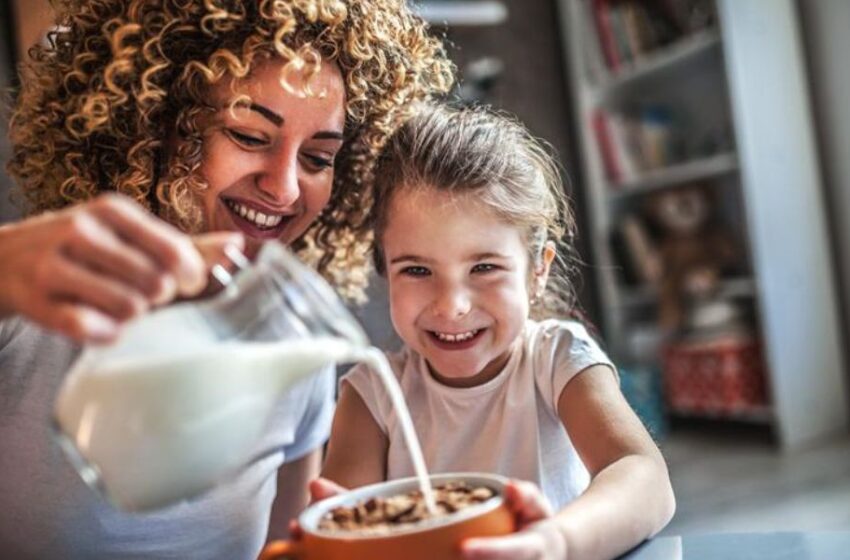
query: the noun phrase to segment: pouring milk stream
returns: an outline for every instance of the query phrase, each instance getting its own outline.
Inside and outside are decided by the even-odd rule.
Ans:
[[[147,315],[129,325],[115,344],[85,349],[64,380],[55,404],[54,425],[57,438],[82,478],[114,505],[126,511],[142,511],[162,507],[203,493],[258,458],[255,450],[277,400],[294,384],[335,363],[364,361],[382,378],[398,414],[417,477],[429,508],[435,505],[421,450],[402,393],[382,352],[369,346],[365,333],[323,280],[276,242],[266,243],[251,266],[237,253],[231,259],[244,267],[220,294],[208,300],[176,304]]]

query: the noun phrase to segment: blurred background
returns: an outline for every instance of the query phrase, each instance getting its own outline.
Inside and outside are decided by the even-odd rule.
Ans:
[[[411,4],[446,42],[461,76],[455,95],[467,103],[488,103],[515,114],[558,154],[579,227],[581,305],[620,369],[623,391],[667,456],[678,500],[678,512],[665,535],[724,531],[850,529],[850,435],[848,429],[847,321],[850,316],[850,69],[850,2],[843,0],[432,0]],[[17,60],[49,29],[51,14],[47,0],[1,0],[0,5],[0,87],[13,92]],[[370,303],[357,311],[377,345],[391,350],[399,344],[388,321],[383,282],[374,280]],[[0,223],[18,218],[7,177],[0,172]],[[5,111],[0,127],[0,161],[8,158]]]

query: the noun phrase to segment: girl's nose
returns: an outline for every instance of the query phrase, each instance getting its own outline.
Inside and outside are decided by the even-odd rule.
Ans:
[[[298,162],[297,155],[284,149],[269,155],[264,167],[258,176],[256,182],[258,189],[266,195],[270,202],[279,207],[286,207],[292,205],[300,196],[300,187],[298,179]]]
[[[471,299],[468,292],[465,288],[457,286],[450,287],[446,286],[440,288],[433,305],[435,314],[439,317],[449,319],[454,319],[465,316],[471,309]]]

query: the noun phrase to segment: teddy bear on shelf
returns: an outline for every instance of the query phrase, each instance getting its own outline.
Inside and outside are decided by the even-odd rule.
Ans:
[[[703,185],[696,184],[658,192],[647,200],[646,214],[653,225],[658,239],[657,249],[660,257],[661,269],[658,280],[659,290],[659,324],[672,332],[681,329],[689,306],[696,301],[704,301],[716,295],[722,276],[737,272],[740,264],[740,252],[729,231],[721,226],[715,218],[711,191]]]

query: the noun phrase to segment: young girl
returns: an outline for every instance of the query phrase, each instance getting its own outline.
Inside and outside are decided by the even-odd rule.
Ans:
[[[555,165],[544,149],[517,122],[484,109],[453,110],[444,106],[424,109],[391,137],[376,170],[376,190],[373,214],[375,259],[378,270],[388,278],[392,322],[406,346],[389,360],[403,390],[431,473],[482,470],[533,482],[558,511],[554,516],[533,485],[516,482],[508,494],[522,531],[507,538],[468,540],[462,548],[467,558],[611,558],[659,531],[673,515],[674,500],[665,463],[654,443],[619,392],[616,369],[580,323],[565,319],[572,301],[556,272],[565,273],[555,248],[574,229]],[[361,365],[344,377],[323,476],[343,486],[351,487],[414,474],[396,416],[379,378]]]

